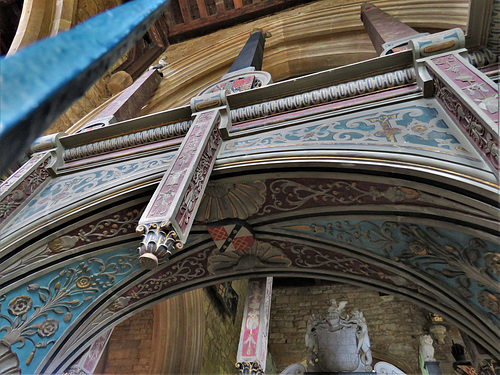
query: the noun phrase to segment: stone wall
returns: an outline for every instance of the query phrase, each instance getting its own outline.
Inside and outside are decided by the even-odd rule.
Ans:
[[[135,315],[117,326],[114,330],[108,342],[106,353],[101,360],[100,366],[103,374],[145,374],[149,373],[149,366],[152,350],[153,318],[153,309],[150,308]]]
[[[377,292],[341,284],[325,284],[302,286],[283,286],[278,282],[273,291],[271,315],[269,349],[279,371],[294,363],[301,362],[306,359],[305,335],[307,321],[312,314],[319,314],[325,317],[332,298],[336,298],[338,303],[343,300],[348,300],[347,311],[357,308],[363,312],[366,318],[374,362],[387,361],[397,366],[408,374],[420,374],[418,358],[419,337],[429,325],[428,312],[411,303],[394,296],[382,295]],[[445,345],[440,345],[435,342],[435,357],[441,364],[443,374],[455,374],[452,368],[453,358],[450,351],[452,341],[463,343],[457,328],[449,327]]]
[[[235,320],[226,312],[212,290],[206,289],[189,293],[196,293],[196,306],[192,306],[184,311],[162,310],[169,313],[170,319],[176,319],[181,315],[185,315],[185,321],[202,321],[199,327],[192,327],[192,330],[203,329],[200,342],[195,341],[196,333],[175,334],[173,328],[166,326],[164,334],[156,335],[158,341],[154,342],[154,327],[162,327],[155,319],[168,319],[168,316],[155,316],[155,309],[151,308],[138,313],[131,318],[116,326],[110,339],[96,371],[105,375],[126,374],[142,374],[171,373],[173,368],[175,373],[190,373],[191,370],[181,371],[192,363],[183,362],[180,357],[187,358],[186,361],[194,361],[197,356],[196,345],[202,345],[201,374],[213,375],[218,374],[236,374],[235,364],[246,294],[247,280],[233,281],[233,287],[239,296],[237,312]],[[178,310],[186,305],[184,296],[179,296],[163,302]],[[164,344],[168,347],[162,351],[173,360],[166,359],[163,364],[161,359],[155,358],[155,352],[161,351]],[[203,317],[193,318],[190,314],[199,314]],[[181,298],[185,302],[179,302]],[[191,355],[187,353],[190,349]]]
[[[233,286],[239,297],[236,318],[233,320],[229,315],[222,311],[218,301],[207,294],[206,319],[206,332],[205,332],[202,368],[201,373],[206,375],[223,374],[236,374],[237,372],[235,365],[245,301],[247,290],[248,280],[233,281]]]

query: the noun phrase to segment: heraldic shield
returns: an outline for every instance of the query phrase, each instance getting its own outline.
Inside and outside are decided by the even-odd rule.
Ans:
[[[328,311],[326,319],[319,315],[312,315],[307,323],[306,344],[308,351],[308,361],[307,372],[368,372],[372,371],[371,365],[372,359],[365,317],[360,311],[355,310],[349,315],[343,312],[347,302],[343,301],[337,305],[336,300],[332,300],[332,304]]]

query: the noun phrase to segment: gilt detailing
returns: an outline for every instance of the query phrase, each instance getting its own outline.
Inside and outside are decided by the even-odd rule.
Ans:
[[[168,259],[175,249],[180,250],[183,246],[182,242],[178,240],[178,235],[169,223],[161,222],[163,223],[151,223],[139,225],[136,230],[138,233],[143,235],[143,238],[138,249],[140,255],[139,260],[140,265],[146,268],[151,269],[155,268],[161,260]]]

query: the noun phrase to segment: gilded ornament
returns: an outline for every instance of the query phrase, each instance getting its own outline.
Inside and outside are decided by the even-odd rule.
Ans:
[[[486,254],[485,259],[485,264],[487,271],[488,271],[498,276],[500,276],[500,253],[495,253],[491,252]]]
[[[128,297],[118,297],[108,308],[109,311],[115,312],[120,310],[126,307],[129,303],[130,298]]]
[[[39,327],[37,332],[40,337],[49,337],[51,336],[58,330],[59,326],[59,322],[55,319],[49,318],[42,322]]]
[[[91,284],[91,278],[87,276],[81,276],[76,280],[76,284],[78,288],[86,288],[90,286]]]
[[[59,253],[64,251],[70,249],[75,246],[79,239],[78,237],[74,236],[61,236],[63,237],[56,238],[50,241],[47,246],[51,251],[55,253]]]
[[[140,255],[139,260],[140,265],[148,269],[152,269],[156,267],[162,259],[168,259],[174,250],[178,250],[182,249],[183,245],[174,229],[171,227],[170,223],[160,222],[162,223],[151,223],[139,225],[136,229],[137,233],[142,234],[143,238],[138,249]]]
[[[478,296],[478,300],[481,305],[486,308],[490,310],[493,314],[498,315],[500,315],[500,295],[496,294],[494,295],[493,293],[486,290],[482,290],[479,294]]]
[[[31,309],[33,305],[33,301],[32,300],[29,296],[25,295],[21,295],[21,296],[16,297],[10,301],[8,307],[8,311],[11,315],[18,316],[22,315],[26,313]]]

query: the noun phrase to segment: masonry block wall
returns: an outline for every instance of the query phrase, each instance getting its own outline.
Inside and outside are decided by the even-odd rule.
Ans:
[[[232,285],[239,297],[236,317],[235,320],[222,310],[220,305],[217,300],[207,295],[206,302],[206,328],[203,346],[203,351],[202,374],[211,375],[236,374],[237,370],[235,366],[244,308],[247,290],[248,280],[234,281]]]
[[[140,312],[117,326],[114,330],[108,342],[106,351],[101,359],[100,367],[103,374],[148,374],[151,360],[153,327],[153,309],[151,308]]]
[[[418,360],[419,336],[425,333],[430,323],[427,317],[429,312],[396,296],[380,296],[378,292],[347,285],[322,282],[318,285],[299,286],[295,285],[282,285],[277,281],[273,290],[271,314],[269,348],[279,373],[289,365],[304,361],[307,357],[305,338],[307,321],[312,314],[326,315],[334,297],[338,302],[348,300],[347,311],[357,308],[363,312],[366,318],[373,357],[373,364],[379,361],[386,361],[392,363],[410,375],[421,373]],[[459,331],[445,322],[448,332],[444,344],[438,344],[434,339],[435,357],[441,364],[442,374],[454,374],[452,364],[454,360],[451,351],[452,340],[463,344]]]

